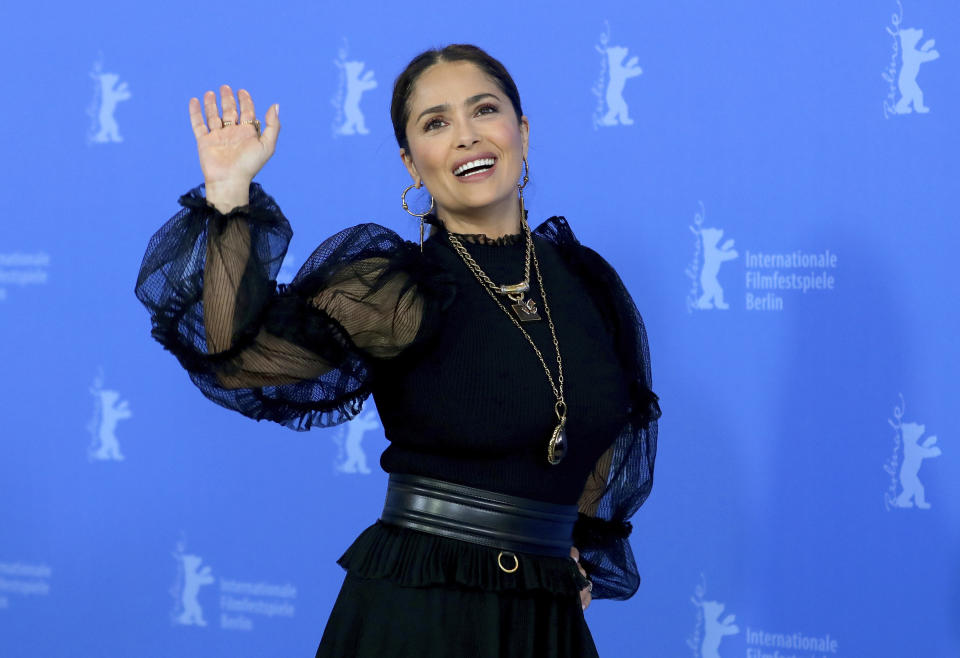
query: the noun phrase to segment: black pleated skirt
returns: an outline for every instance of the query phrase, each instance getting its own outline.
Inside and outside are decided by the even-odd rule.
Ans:
[[[598,654],[581,607],[579,591],[586,583],[572,559],[517,554],[519,569],[508,575],[497,566],[498,550],[391,525],[378,521],[364,531],[337,562],[348,571],[317,650],[316,658],[597,658]]]

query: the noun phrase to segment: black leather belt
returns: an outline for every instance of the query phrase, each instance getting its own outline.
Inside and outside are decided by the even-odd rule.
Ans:
[[[390,474],[381,521],[433,534],[502,549],[498,559],[501,569],[508,572],[516,571],[516,556],[506,560],[508,566],[514,565],[512,569],[504,566],[503,551],[562,557],[570,557],[573,526],[578,517],[578,505],[562,505],[523,498],[426,477],[404,474]]]

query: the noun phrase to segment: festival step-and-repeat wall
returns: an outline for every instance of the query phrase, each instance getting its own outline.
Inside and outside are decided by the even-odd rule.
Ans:
[[[0,165],[6,201],[0,245],[0,434],[0,656],[309,656],[314,652],[344,575],[335,560],[381,510],[387,480],[377,461],[387,444],[372,400],[350,424],[299,433],[224,410],[204,398],[170,354],[151,338],[149,318],[132,291],[148,238],[179,209],[177,197],[202,182],[187,100],[225,83],[251,91],[259,115],[280,102],[282,125],[276,153],[257,177],[296,231],[279,279],[286,282],[321,240],[347,226],[375,220],[416,241],[417,224],[398,203],[407,181],[388,115],[393,80],[415,53],[450,43],[476,43],[503,61],[516,79],[531,127],[527,204],[533,226],[556,213],[621,272],[648,325],[654,382],[663,410],[653,494],[633,519],[632,544],[642,576],[639,592],[627,602],[596,601],[585,614],[601,654],[608,658],[955,658],[960,655],[960,359],[957,267],[960,251],[960,6],[947,0],[650,2],[326,3],[202,4],[23,4],[4,11],[6,121]]]

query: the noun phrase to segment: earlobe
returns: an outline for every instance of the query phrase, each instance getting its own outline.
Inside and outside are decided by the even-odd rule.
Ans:
[[[400,153],[401,159],[411,178],[418,188],[422,184],[416,168],[411,158],[405,149],[401,148]]]
[[[525,115],[521,117],[521,123],[522,143],[523,157],[526,158],[528,154],[529,140],[529,121]]]

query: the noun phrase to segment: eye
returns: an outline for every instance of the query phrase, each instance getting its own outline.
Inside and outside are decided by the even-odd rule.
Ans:
[[[478,114],[486,114],[495,113],[499,111],[497,106],[489,104],[486,104],[479,107],[476,112]]]
[[[434,117],[425,123],[423,128],[425,132],[436,129],[443,126],[443,120],[438,117]]]

